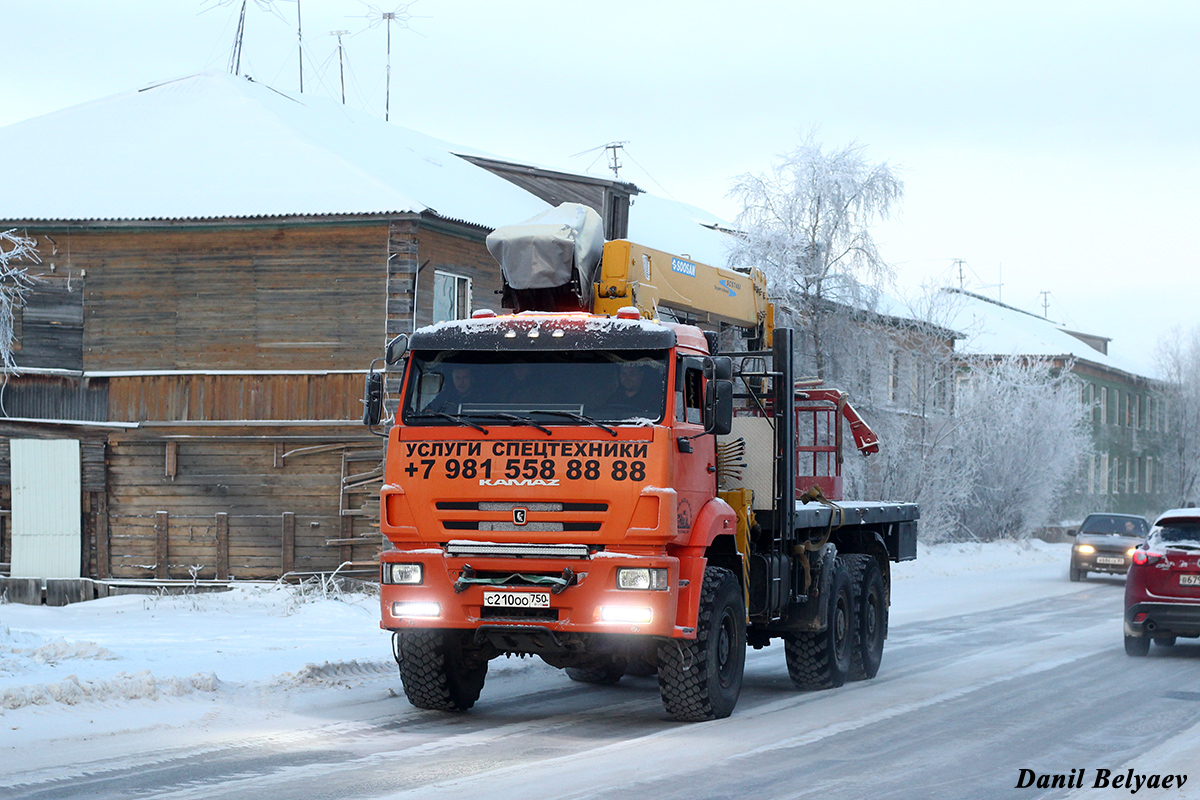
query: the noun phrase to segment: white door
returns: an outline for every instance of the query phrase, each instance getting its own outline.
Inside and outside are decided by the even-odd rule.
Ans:
[[[81,544],[81,491],[80,442],[76,440],[45,440],[11,439],[10,443],[12,500],[12,554],[11,573],[12,577],[80,578]]]

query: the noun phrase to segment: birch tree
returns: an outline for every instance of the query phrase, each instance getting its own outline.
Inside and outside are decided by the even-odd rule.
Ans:
[[[865,297],[864,289],[890,278],[892,270],[881,257],[869,230],[872,224],[887,218],[903,194],[903,184],[885,163],[870,163],[862,146],[854,143],[838,150],[826,150],[809,135],[795,150],[780,157],[765,174],[746,174],[737,178],[729,194],[743,206],[735,221],[741,236],[730,259],[733,266],[758,266],[767,274],[773,294],[794,312],[810,338],[817,377],[826,378],[831,318],[842,309],[862,307]]]
[[[23,306],[36,280],[27,270],[28,263],[40,263],[36,248],[36,240],[18,234],[15,228],[0,232],[0,358],[6,375],[18,371],[14,357],[15,335],[14,323],[16,311]]]
[[[1050,522],[1060,506],[1065,488],[1079,476],[1080,466],[1091,449],[1084,408],[1080,405],[1078,383],[1070,373],[1070,364],[1058,367],[1044,360],[1012,356],[996,359],[976,359],[967,363],[968,377],[958,392],[952,451],[947,466],[952,472],[966,476],[971,483],[968,497],[951,515],[959,538],[990,540],[1003,537],[1021,538]]]

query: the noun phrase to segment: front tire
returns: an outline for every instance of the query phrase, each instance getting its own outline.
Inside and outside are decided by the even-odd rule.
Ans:
[[[796,687],[803,690],[817,690],[841,687],[850,673],[855,635],[854,597],[846,560],[838,555],[833,569],[828,594],[827,625],[825,630],[818,633],[802,632],[785,635],[784,644],[789,676]]]
[[[1162,636],[1153,638],[1153,642],[1156,646],[1165,647],[1173,647],[1176,643],[1177,637],[1173,635],[1169,636]]]
[[[741,587],[731,570],[708,566],[705,570],[697,622],[697,636],[695,640],[670,639],[661,643],[658,650],[658,671],[660,691],[665,710],[675,719],[682,721],[702,721],[728,717],[736,705],[741,690],[746,652],[745,609]]]
[[[1124,635],[1124,648],[1127,655],[1137,657],[1143,657],[1148,655],[1150,644],[1150,638],[1142,636],[1136,636]]]
[[[1070,581],[1074,582],[1078,582],[1087,576],[1087,571],[1078,568],[1072,563],[1070,567],[1069,574]]]
[[[406,696],[413,706],[424,709],[450,711],[462,711],[472,707],[481,693],[488,667],[487,659],[475,648],[471,647],[471,632],[448,630],[413,630],[395,634],[399,637],[397,651],[401,679]]]

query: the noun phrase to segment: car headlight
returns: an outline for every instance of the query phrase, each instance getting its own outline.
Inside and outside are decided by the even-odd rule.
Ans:
[[[423,583],[423,566],[418,563],[384,563],[383,568],[383,584],[416,585]]]
[[[1129,548],[1126,554],[1128,557],[1132,557],[1137,548]]]
[[[625,590],[643,590],[664,591],[668,589],[668,570],[664,568],[617,568],[617,588]]]
[[[1095,552],[1095,548],[1093,546],[1085,544],[1081,544],[1076,546],[1077,552],[1084,554],[1090,554]]]

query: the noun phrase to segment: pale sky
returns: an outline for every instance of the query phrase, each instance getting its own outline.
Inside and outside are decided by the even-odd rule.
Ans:
[[[907,186],[896,217],[876,230],[883,255],[896,265],[899,293],[931,280],[959,282],[955,259],[965,261],[963,286],[1038,313],[1048,301],[1050,319],[1113,339],[1109,352],[1151,370],[1157,340],[1171,330],[1200,325],[1200,262],[1192,228],[1200,203],[1200,4],[1192,2],[874,2],[609,0],[587,3],[517,0],[423,0],[369,5],[358,0],[301,0],[305,91],[340,97],[335,29],[343,34],[347,105],[384,115],[386,31],[380,12],[407,11],[411,19],[391,25],[391,122],[516,160],[611,177],[603,144],[625,141],[620,176],[650,192],[699,206],[731,220],[738,211],[727,192],[737,174],[762,171],[810,131],[830,149],[858,141],[872,160],[889,162]],[[0,126],[166,79],[229,65],[241,0],[0,0]],[[240,72],[288,93],[299,89],[295,0],[248,0]]]

